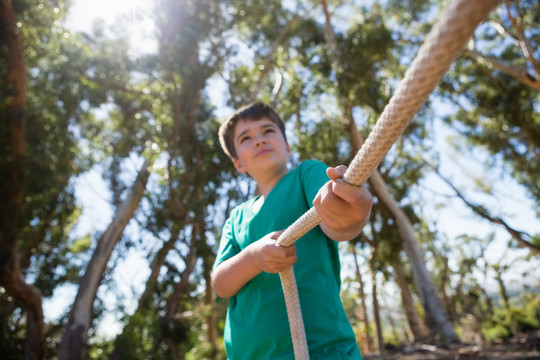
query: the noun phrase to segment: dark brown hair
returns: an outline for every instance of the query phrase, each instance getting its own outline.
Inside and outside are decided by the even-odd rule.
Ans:
[[[285,129],[283,121],[275,111],[268,105],[262,102],[256,102],[239,109],[220,126],[218,134],[220,143],[223,150],[230,158],[237,158],[237,154],[234,145],[234,133],[236,126],[239,121],[256,121],[265,117],[269,119],[277,125],[286,141]]]

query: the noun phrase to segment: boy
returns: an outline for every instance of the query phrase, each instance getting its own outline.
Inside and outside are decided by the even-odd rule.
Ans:
[[[337,242],[351,239],[357,236],[368,220],[373,200],[367,190],[347,184],[341,178],[346,170],[345,166],[330,168],[318,161],[307,160],[290,172],[287,166],[291,154],[282,120],[269,106],[259,102],[240,109],[219,128],[220,144],[240,173],[248,173],[257,183],[261,194],[235,208],[224,226],[219,249],[212,276],[212,284],[219,297],[230,297],[224,337],[228,359],[233,360],[293,359],[294,355],[284,298],[278,273],[294,265],[307,340],[311,359],[362,359],[355,338],[340,300],[340,266]],[[314,205],[322,220],[320,225],[310,231],[289,248],[280,247],[276,242],[280,233]]]

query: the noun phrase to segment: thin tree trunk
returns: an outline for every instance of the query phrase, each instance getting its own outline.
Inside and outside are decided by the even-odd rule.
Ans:
[[[190,284],[190,277],[196,263],[197,257],[197,238],[199,235],[199,227],[197,223],[194,223],[192,231],[192,237],[189,246],[189,251],[185,259],[185,268],[179,281],[175,284],[173,292],[166,302],[164,319],[166,323],[173,327],[179,319],[178,311],[181,298],[184,296]],[[173,343],[168,339],[164,339],[156,342],[155,347],[157,348],[160,342],[164,340],[170,352],[176,359],[185,356],[178,351],[182,344]]]
[[[208,328],[207,335],[212,350],[210,356],[211,360],[218,360],[218,348],[217,341],[218,337],[217,320],[217,316],[215,310],[215,295],[211,283],[211,274],[213,262],[212,261],[212,253],[210,248],[207,243],[207,239],[204,224],[202,224],[201,241],[204,250],[203,257],[203,261],[205,284],[205,309],[208,313],[206,320]]]
[[[495,279],[497,282],[499,290],[499,295],[501,299],[502,304],[510,320],[510,328],[512,332],[512,335],[516,335],[518,332],[518,330],[515,317],[513,316],[510,305],[508,293],[506,287],[502,278],[503,270],[503,266],[496,265],[491,268],[496,272]]]
[[[26,313],[26,326],[25,359],[39,359],[43,358],[44,342],[44,326],[42,304],[40,291],[26,283],[23,277],[19,258],[20,216],[23,203],[23,181],[26,139],[26,100],[27,92],[26,71],[22,41],[16,23],[16,17],[11,1],[0,1],[0,23],[2,27],[0,34],[0,43],[5,49],[7,64],[7,71],[6,76],[2,81],[10,91],[10,96],[6,99],[6,104],[2,107],[6,112],[3,116],[7,123],[9,143],[6,147],[10,150],[6,155],[7,174],[3,174],[7,179],[5,186],[1,189],[0,222],[0,284],[5,288],[6,293],[24,304],[23,309]]]
[[[456,315],[455,302],[447,293],[450,279],[450,273],[449,275],[450,270],[447,257],[443,255],[444,266],[442,270],[440,275],[442,284],[441,285],[441,292],[442,300],[444,305],[447,310],[448,315],[451,320],[452,321],[456,319]]]
[[[177,316],[180,300],[185,294],[190,284],[189,278],[194,268],[196,261],[196,245],[195,247],[196,240],[194,235],[190,244],[188,256],[187,254],[185,263],[185,268],[182,274],[179,282],[175,284],[174,291],[167,301],[166,308],[165,321],[170,322],[174,322],[178,318]],[[180,344],[173,344],[169,342],[168,345],[171,351],[177,356],[180,355],[173,350]]]
[[[376,275],[377,275],[375,267],[374,260],[377,252],[376,248],[373,248],[372,258],[370,262],[371,275],[372,279],[372,298],[374,315],[376,328],[377,342],[378,350],[379,354],[384,354],[384,344],[382,332],[382,326],[380,314],[380,309],[378,300],[377,287],[377,279]]]
[[[88,333],[91,323],[93,306],[97,291],[105,272],[107,263],[114,248],[120,239],[125,228],[136,210],[143,195],[149,176],[149,168],[151,164],[150,160],[145,160],[138,174],[134,184],[129,194],[117,210],[111,223],[100,239],[84,275],[80,282],[79,289],[72,307],[59,349],[58,360],[86,359],[86,352]]]
[[[165,262],[166,257],[173,248],[176,243],[178,239],[179,233],[179,229],[176,229],[170,236],[168,240],[164,243],[162,247],[158,252],[152,262],[150,266],[151,271],[146,283],[145,289],[139,300],[137,311],[143,310],[148,308],[151,297],[155,290],[159,273]]]
[[[170,235],[169,239],[165,242],[152,261],[150,268],[151,272],[146,282],[145,290],[139,299],[137,308],[133,314],[142,313],[146,313],[150,306],[151,298],[154,293],[160,271],[165,261],[167,255],[174,246],[179,237],[179,228],[175,232]],[[115,341],[115,346],[110,357],[111,360],[116,360],[120,359],[119,351],[119,347],[122,342],[121,339],[123,338],[125,329],[130,327],[131,319],[130,320],[123,330],[122,334],[118,335]]]
[[[364,347],[367,352],[370,352],[374,350],[373,338],[371,332],[371,326],[368,315],[367,311],[366,300],[366,296],[364,290],[364,283],[361,275],[360,268],[358,262],[356,249],[355,244],[351,242],[351,246],[350,246],[354,261],[355,265],[356,273],[357,280],[359,284],[359,289],[358,291],[361,304],[360,309],[360,321],[364,322],[365,332],[365,337],[366,343]]]
[[[506,311],[510,310],[509,299],[508,293],[505,286],[504,282],[502,278],[502,272],[498,266],[493,267],[493,268],[496,272],[495,279],[497,282],[499,290],[499,293],[503,307]]]
[[[400,289],[403,307],[414,341],[420,341],[426,337],[427,332],[414,305],[414,302],[411,294],[403,267],[399,259],[394,259],[392,262],[392,266],[394,270],[396,283]]]

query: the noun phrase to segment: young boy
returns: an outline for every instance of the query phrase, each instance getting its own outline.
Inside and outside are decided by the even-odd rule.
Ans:
[[[311,359],[362,359],[355,338],[340,299],[340,265],[337,242],[351,239],[357,236],[368,220],[373,199],[367,190],[347,184],[341,178],[346,170],[345,166],[330,168],[318,161],[307,160],[290,172],[287,165],[291,154],[282,120],[269,106],[259,102],[240,109],[220,127],[219,134],[221,145],[239,172],[249,174],[258,184],[260,195],[236,207],[224,225],[219,249],[212,276],[212,282],[218,297],[230,297],[224,337],[228,359],[233,360],[293,359],[294,355],[284,298],[278,273],[294,265],[294,269]],[[292,246],[287,248],[277,245],[276,241],[280,233],[314,205],[322,220],[321,224],[307,233]]]

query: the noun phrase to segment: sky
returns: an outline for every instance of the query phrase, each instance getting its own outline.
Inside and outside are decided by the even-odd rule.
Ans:
[[[494,232],[496,240],[488,253],[488,258],[494,262],[504,259],[507,234],[501,228],[480,220],[458,200],[452,198],[453,193],[436,175],[430,175],[417,185],[418,202],[426,204],[422,211],[428,222],[434,224],[451,239],[465,233],[482,237]],[[156,46],[149,35],[153,27],[153,21],[144,18],[152,2],[148,0],[74,0],[71,10],[65,25],[71,31],[90,31],[93,21],[101,17],[107,24],[112,24],[119,13],[127,12],[132,19],[133,47],[133,54],[155,50]],[[517,229],[527,231],[532,234],[540,232],[540,223],[533,210],[535,206],[520,186],[505,173],[485,175],[495,184],[496,197],[465,191],[470,198],[487,206],[494,215],[499,215]],[[76,183],[76,196],[83,209],[83,215],[77,229],[80,235],[101,233],[108,225],[114,213],[110,205],[107,187],[97,168],[80,177]],[[463,154],[447,145],[447,137],[451,135],[450,130],[440,121],[436,121],[433,129],[434,145],[441,154],[441,171],[461,189],[470,189],[486,155],[480,151],[472,157],[463,158]],[[119,286],[118,291],[123,294],[128,309],[136,307],[137,297],[149,273],[145,254],[133,252],[128,257],[117,260],[113,277]],[[58,318],[73,303],[76,287],[64,287],[57,292],[53,298],[44,302],[44,310],[46,321]],[[120,329],[113,313],[107,315],[99,330],[105,336],[114,336]],[[214,98],[219,110],[218,116],[225,117],[230,110],[223,107],[223,99],[218,95],[221,91],[216,91]],[[97,293],[112,310],[115,306],[116,297],[106,296],[102,286]],[[133,158],[126,165],[126,173],[134,175],[140,165],[139,159]],[[345,277],[353,272],[352,263],[345,262],[343,268]],[[131,224],[126,231],[137,231]],[[219,89],[220,84],[216,82],[212,88]]]

